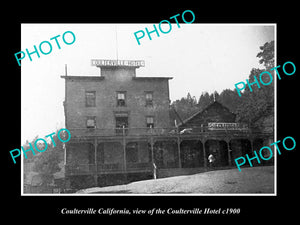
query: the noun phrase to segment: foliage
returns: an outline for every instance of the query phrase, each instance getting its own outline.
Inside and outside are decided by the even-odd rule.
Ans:
[[[51,184],[53,183],[54,175],[55,173],[60,171],[59,162],[60,164],[63,160],[64,148],[63,144],[58,138],[57,134],[58,130],[57,130],[55,134],[51,137],[53,138],[53,142],[52,143],[51,139],[47,140],[47,148],[44,152],[39,152],[35,150],[36,155],[34,156],[30,155],[30,158],[28,154],[28,158],[24,160],[24,163],[33,163],[32,171],[38,173],[42,180],[42,185],[46,186]],[[37,148],[41,150],[45,148],[45,144],[41,141],[40,141],[38,142],[37,143]],[[34,149],[34,143],[37,139],[39,137],[37,137],[30,142]],[[25,149],[29,148],[29,143],[27,140],[25,146]],[[63,132],[59,133],[62,137],[63,133]]]
[[[186,98],[182,98],[173,102],[170,106],[175,109],[182,119],[186,119],[197,111],[201,111],[214,101],[214,97],[215,95],[215,100],[219,102],[229,109],[229,110],[237,115],[237,122],[244,122],[256,127],[259,127],[263,123],[262,118],[266,118],[267,121],[273,121],[269,119],[274,115],[274,80],[269,85],[265,86],[260,84],[261,88],[258,88],[256,84],[252,86],[252,93],[248,87],[242,92],[242,96],[240,98],[235,90],[225,89],[219,94],[215,90],[214,94],[205,92],[200,95],[198,102],[195,102],[195,97],[191,97],[189,92]],[[260,52],[256,55],[259,59],[259,63],[264,65],[264,69],[253,68],[250,72],[248,79],[250,83],[254,82],[254,75],[259,81],[259,75],[264,71],[270,71],[270,69],[274,67],[274,41],[267,43],[260,47]],[[263,82],[267,84],[270,80],[270,77],[266,74],[262,78]],[[177,119],[173,114],[172,120]],[[273,79],[274,79],[274,74],[272,71]]]
[[[260,46],[260,50],[263,50],[257,54],[257,57],[260,58],[259,63],[264,65],[266,69],[267,70],[268,70],[274,67],[274,41],[270,41],[272,42],[267,42],[262,46]]]
[[[258,88],[256,84],[251,86],[253,90],[251,93],[249,88],[246,88],[242,94],[241,99],[243,99],[239,105],[238,110],[237,108],[238,121],[246,121],[252,125],[252,126],[259,127],[261,122],[261,118],[264,117],[266,118],[274,115],[274,75],[273,80],[269,85],[265,86],[260,83],[261,88]],[[262,72],[267,71],[274,67],[274,41],[270,42],[271,43],[266,43],[262,46],[260,48],[262,51],[257,54],[257,57],[262,58],[258,61],[265,66],[265,70],[254,68],[250,71],[249,79],[249,83],[254,82],[254,75],[259,81],[259,76]],[[267,75],[263,75],[262,79],[264,83],[268,83],[270,81],[270,77]],[[257,121],[260,121],[258,124]]]
[[[184,97],[179,100],[174,101],[171,105],[171,108],[175,109],[176,111],[179,115],[182,120],[186,119],[192,115],[196,112],[204,110],[207,106],[213,102],[214,100],[213,94],[208,94],[208,92],[203,92],[199,98],[198,103],[195,96],[191,97],[190,93],[187,94],[187,97]],[[178,120],[177,115],[175,115],[171,114],[171,120]],[[216,94],[218,95],[217,91]]]
[[[187,118],[193,114],[195,112],[199,110],[195,96],[191,97],[190,92],[189,94],[188,92],[187,97],[183,97],[179,100],[174,101],[171,105],[171,108],[175,109],[178,114],[179,115],[172,114],[171,115],[172,118],[171,119],[172,121],[177,120],[179,123],[181,118],[183,120]],[[178,116],[181,117],[179,118],[178,118]]]

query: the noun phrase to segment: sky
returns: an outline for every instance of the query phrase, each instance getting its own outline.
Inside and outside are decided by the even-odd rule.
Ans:
[[[252,68],[262,68],[256,55],[260,51],[259,47],[275,39],[276,28],[274,24],[189,24],[180,23],[180,28],[174,23],[170,32],[166,34],[160,33],[159,38],[155,33],[151,33],[152,41],[146,36],[140,40],[141,44],[139,46],[134,36],[134,33],[147,27],[150,32],[154,24],[21,24],[21,51],[34,52],[34,44],[38,49],[41,42],[48,41],[52,44],[52,52],[47,55],[40,54],[40,58],[35,54],[31,54],[32,60],[31,62],[27,54],[21,63],[21,144],[38,136],[42,138],[64,127],[64,116],[63,103],[65,95],[64,80],[60,76],[65,75],[65,64],[67,64],[67,74],[75,76],[99,76],[100,69],[91,65],[91,59],[110,59],[145,60],[145,67],[141,67],[136,70],[136,76],[173,77],[169,82],[170,96],[171,102],[186,96],[188,92],[198,100],[202,92],[211,93],[215,91],[221,92],[225,89],[234,89],[234,84],[247,79]],[[76,38],[74,44],[66,45],[62,39],[62,35],[67,31],[72,31]],[[58,39],[61,49],[57,47],[55,40],[49,39],[60,34]],[[66,34],[66,42],[72,41],[72,36]],[[49,50],[47,44],[42,44],[45,52]],[[163,30],[168,30],[168,27],[162,27]]]

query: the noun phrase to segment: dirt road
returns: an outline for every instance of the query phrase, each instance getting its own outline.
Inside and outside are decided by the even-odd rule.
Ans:
[[[177,193],[210,194],[251,193],[274,193],[274,166],[262,166],[264,167],[243,168],[241,172],[236,169],[213,171],[193,175],[172,177],[153,180],[148,180],[135,182],[125,185],[120,185],[100,188],[98,187],[78,191],[77,193],[89,193],[93,194],[98,193],[123,193],[146,194],[173,194]]]

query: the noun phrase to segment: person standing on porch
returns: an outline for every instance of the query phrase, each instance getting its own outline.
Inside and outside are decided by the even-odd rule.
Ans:
[[[209,165],[209,166],[211,169],[215,160],[215,158],[211,153],[208,157]]]

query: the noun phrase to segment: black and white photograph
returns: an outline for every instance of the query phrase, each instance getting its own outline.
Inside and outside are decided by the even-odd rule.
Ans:
[[[208,24],[186,23],[182,21],[178,24],[165,22],[158,25],[148,24],[21,24],[22,37],[20,58],[22,78],[22,133],[22,194],[85,195],[268,195],[276,195],[276,151],[272,144],[275,140],[275,85],[274,68],[276,64],[276,24]],[[286,65],[287,70],[291,70],[292,66]],[[259,75],[265,71],[269,71],[263,76]]]

